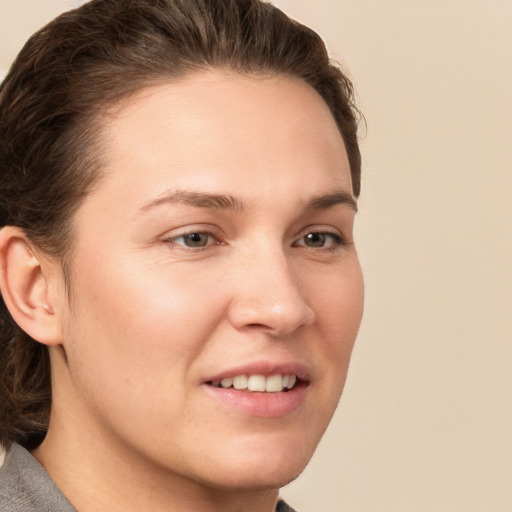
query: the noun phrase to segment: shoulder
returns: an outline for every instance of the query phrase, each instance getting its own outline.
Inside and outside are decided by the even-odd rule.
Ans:
[[[0,468],[0,510],[3,512],[28,512],[34,510],[30,503],[23,496],[23,483],[20,474],[21,469],[20,463],[23,458],[23,448],[17,445],[13,445],[8,452],[6,456],[3,464]]]
[[[43,468],[32,456],[29,452],[22,447],[15,444],[10,448],[0,469],[0,511],[5,512],[76,512],[59,490]]]
[[[21,475],[23,465],[22,461],[24,457],[23,448],[17,445],[12,445],[5,458],[4,462],[0,468],[0,509],[3,512],[30,512],[35,510],[24,495],[23,488],[23,479]]]
[[[284,500],[280,499],[279,499],[276,505],[276,507],[275,512],[297,512],[287,504]]]

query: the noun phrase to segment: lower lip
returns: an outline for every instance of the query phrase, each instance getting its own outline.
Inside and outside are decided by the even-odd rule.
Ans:
[[[308,387],[306,383],[302,383],[287,392],[253,392],[237,390],[233,388],[220,388],[205,384],[204,387],[207,393],[231,407],[245,414],[261,417],[275,418],[285,416],[292,413],[300,408],[304,402]]]

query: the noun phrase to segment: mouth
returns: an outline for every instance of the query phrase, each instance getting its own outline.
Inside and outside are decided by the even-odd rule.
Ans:
[[[217,388],[226,389],[231,388],[240,391],[274,393],[287,392],[293,389],[302,382],[295,374],[275,374],[266,376],[258,374],[246,375],[241,374],[236,376],[223,378],[219,380],[208,381],[206,384]]]
[[[213,376],[203,382],[204,388],[208,395],[234,411],[251,416],[274,418],[287,416],[301,409],[307,397],[310,393],[310,383],[308,371],[303,366],[296,364],[283,365],[279,368],[265,363],[261,364],[247,365],[252,367],[238,368],[217,376]]]

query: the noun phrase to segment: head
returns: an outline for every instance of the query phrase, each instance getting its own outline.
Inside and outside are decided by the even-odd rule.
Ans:
[[[22,50],[0,88],[0,225],[15,227],[24,239],[25,248],[58,272],[63,286],[52,293],[65,295],[69,310],[61,324],[65,332],[73,321],[73,311],[81,311],[79,289],[82,237],[79,227],[93,220],[101,225],[100,197],[108,202],[108,193],[123,187],[124,179],[113,171],[117,157],[115,133],[123,133],[139,114],[147,120],[164,104],[181,119],[201,103],[201,95],[211,94],[220,104],[232,95],[235,106],[242,106],[244,97],[272,108],[272,101],[284,104],[286,87],[320,113],[322,108],[337,134],[347,162],[345,186],[353,199],[360,194],[360,156],[357,138],[357,117],[350,80],[330,60],[318,34],[292,20],[270,4],[255,0],[95,0],[64,14],[33,36]],[[0,441],[7,446],[14,441],[33,449],[41,443],[48,429],[52,399],[52,367],[48,347],[51,343],[35,329],[29,336],[1,303]],[[250,179],[258,183],[258,176],[229,176],[234,189]],[[232,115],[225,125],[259,117],[256,111],[247,110],[245,118]],[[309,312],[304,309],[296,327],[300,331],[308,330]],[[183,181],[176,192],[190,204],[198,198],[187,198]],[[235,200],[227,209],[243,209],[244,197]],[[340,393],[327,403],[329,419]],[[354,338],[360,318],[355,318],[348,338]],[[203,106],[210,118],[219,115],[205,102]],[[308,123],[308,119],[298,117],[290,121]],[[173,233],[173,244],[184,235]],[[131,189],[141,190],[135,181]],[[274,181],[279,184],[278,167]],[[223,349],[221,344],[216,349],[220,355]],[[359,316],[356,304],[353,317]]]

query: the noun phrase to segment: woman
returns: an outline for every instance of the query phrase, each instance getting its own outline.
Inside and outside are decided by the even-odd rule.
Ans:
[[[363,283],[351,232],[360,188],[360,158],[351,83],[330,61],[320,37],[269,4],[254,0],[95,0],[56,19],[26,43],[0,90],[1,217],[0,246],[2,306],[0,439],[8,452],[0,477],[1,510],[254,511],[290,510],[277,496],[280,487],[297,477],[307,464],[339,401],[362,312]]]

